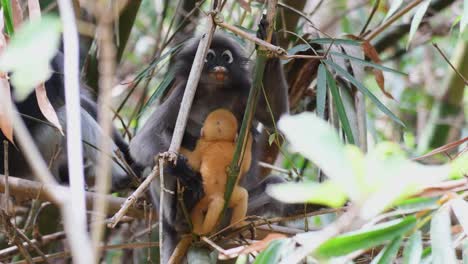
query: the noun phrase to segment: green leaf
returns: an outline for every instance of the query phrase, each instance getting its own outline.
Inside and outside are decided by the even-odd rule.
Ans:
[[[325,108],[326,100],[326,85],[327,75],[325,66],[322,64],[320,64],[318,70],[317,82],[317,86],[316,109],[317,113],[320,118],[324,119]]]
[[[420,263],[423,248],[422,247],[422,236],[421,231],[417,230],[409,239],[403,253],[403,264],[416,264]]]
[[[451,205],[454,213],[463,229],[465,234],[468,234],[468,203],[464,200],[458,198],[451,201]]]
[[[276,138],[276,133],[273,133],[269,135],[269,137],[268,141],[270,146],[272,145]]]
[[[278,127],[282,131],[294,150],[302,154],[317,166],[332,180],[338,184],[352,200],[360,198],[360,189],[354,178],[352,165],[346,154],[344,146],[334,128],[325,121],[314,114],[309,112],[305,112],[292,116],[283,116],[278,123]]]
[[[347,234],[337,237],[331,239],[322,244],[315,252],[317,256],[327,258],[345,255],[360,249],[365,249],[377,246],[401,236],[415,226],[416,222],[416,216],[409,216],[401,220],[393,221],[388,223],[375,226],[371,231],[360,231],[359,233]]]
[[[339,207],[344,205],[348,198],[339,185],[335,184],[331,181],[326,181],[323,183],[310,182],[296,183],[289,183],[269,185],[266,190],[267,194],[276,199],[285,203],[307,203],[322,204],[331,207]]]
[[[0,70],[6,72],[12,72],[11,82],[15,87],[15,95],[18,100],[22,100],[26,98],[38,84],[48,79],[51,74],[50,65],[50,60],[54,57],[57,52],[60,38],[61,26],[59,18],[55,16],[43,16],[41,19],[37,19],[23,23],[22,27],[15,33],[5,51],[1,54],[0,61]]]
[[[12,36],[14,32],[14,23],[12,13],[11,1],[9,0],[1,0],[1,5],[3,8],[3,17],[4,17],[6,33],[10,36]]]
[[[407,76],[408,74],[405,73],[394,69],[389,68],[373,62],[364,60],[359,58],[355,57],[342,53],[338,52],[333,52],[333,51],[329,53],[336,56],[338,56],[343,57],[348,59],[356,61],[364,65],[381,70]]]
[[[297,54],[299,52],[305,51],[310,49],[310,45],[306,44],[301,44],[297,45],[293,47],[288,50],[288,54],[291,55]]]
[[[404,123],[393,113],[374,96],[362,83],[357,81],[353,76],[341,67],[332,61],[330,60],[324,60],[324,62],[332,68],[339,74],[343,77],[345,78],[358,88],[363,94],[370,98],[373,103],[384,113],[387,115],[396,122],[404,127],[405,127]]]
[[[336,81],[333,78],[333,77],[329,71],[326,71],[328,88],[329,87],[335,104],[337,108],[338,115],[340,119],[342,126],[349,143],[354,144],[355,144],[355,142],[350,124],[342,101],[341,96],[336,85]]]
[[[463,264],[468,264],[468,241],[466,238],[465,241],[463,243],[463,253],[462,251]]]
[[[431,1],[432,0],[424,0],[426,1],[422,2],[416,11],[415,15],[413,17],[411,24],[409,36],[408,41],[406,48],[407,49],[408,49],[412,39],[414,36],[428,8]]]
[[[333,45],[345,45],[360,46],[362,41],[357,40],[343,39],[322,38],[321,38],[317,38],[309,41],[311,43],[313,43],[321,45],[325,44],[329,44],[333,43]]]
[[[279,239],[281,240],[275,240],[271,242],[267,248],[258,255],[254,262],[254,264],[263,264],[278,263],[282,252],[281,248],[286,244],[287,244],[287,241],[283,239]]]
[[[385,21],[395,13],[402,4],[403,2],[403,0],[394,0],[390,2],[392,3],[391,4],[389,10],[384,20]]]
[[[433,263],[457,263],[453,246],[452,247],[451,229],[450,212],[448,207],[443,206],[436,212],[431,221],[430,234],[431,238],[432,252],[432,257]]]
[[[460,36],[463,33],[465,29],[468,24],[468,0],[464,0],[463,12],[462,17],[460,23]]]
[[[382,249],[378,256],[370,263],[373,264],[388,264],[393,263],[393,262],[396,257],[401,244],[403,240],[403,237],[397,237],[391,241],[384,249]]]
[[[150,97],[143,107],[139,114],[139,115],[143,114],[152,103],[162,95],[168,88],[171,84],[175,77],[175,71],[171,69],[167,72],[165,77],[161,82],[154,92]]]

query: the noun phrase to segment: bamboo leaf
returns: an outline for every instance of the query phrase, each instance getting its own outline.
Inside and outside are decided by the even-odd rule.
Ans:
[[[324,119],[325,108],[326,100],[326,88],[327,74],[325,66],[322,64],[319,65],[317,80],[317,87],[316,108],[317,113],[320,118]]]
[[[9,0],[1,0],[1,5],[3,9],[3,17],[4,17],[6,33],[10,36],[12,36],[14,32],[14,23],[13,19],[11,1]]]
[[[326,71],[328,88],[329,87],[335,104],[337,108],[337,110],[343,129],[348,140],[351,144],[355,144],[355,142],[349,121],[342,101],[341,96],[336,85],[336,82],[329,71]]]
[[[395,13],[402,4],[403,2],[403,0],[394,0],[390,2],[392,3],[391,4],[389,10],[384,20],[385,21]]]
[[[451,203],[452,208],[454,213],[462,227],[466,235],[467,233],[468,235],[468,204],[465,200],[459,199],[454,199]]]
[[[5,51],[1,54],[0,61],[0,70],[6,72],[12,72],[11,81],[15,87],[14,91],[18,100],[22,100],[30,94],[36,86],[48,79],[51,73],[50,66],[50,61],[57,52],[60,38],[61,26],[60,18],[53,16],[44,16],[44,17],[23,23],[22,27],[15,33]]]
[[[359,62],[361,64],[384,71],[391,72],[396,74],[403,75],[407,76],[409,74],[390,68],[385,66],[369,61],[364,60],[359,58],[354,57],[347,54],[332,51],[330,54],[337,56],[343,57],[351,60]]]
[[[270,244],[267,249],[266,249],[260,253],[257,257],[254,262],[254,264],[263,264],[278,263],[282,252],[281,248],[288,242],[285,240],[275,240],[270,243]]]
[[[323,183],[310,182],[304,183],[295,183],[273,184],[268,186],[266,190],[267,194],[280,201],[287,203],[309,203],[320,204],[332,207],[339,207],[344,205],[347,200],[347,196],[340,187],[339,185],[335,184],[331,181],[327,181]]]
[[[468,0],[464,0],[463,12],[460,23],[460,36],[464,32],[466,27],[468,24]]]
[[[316,251],[317,256],[324,257],[333,257],[345,255],[360,249],[365,249],[377,246],[402,235],[413,228],[416,223],[416,216],[409,216],[403,219],[389,222],[375,226],[371,231],[363,231],[358,233],[348,234],[330,239],[321,245]]]
[[[373,103],[384,113],[392,119],[399,124],[404,127],[406,127],[402,121],[383,104],[379,101],[377,97],[370,92],[363,84],[358,81],[349,73],[341,67],[332,61],[330,60],[324,60],[324,62],[332,68],[340,75],[345,78],[358,88],[363,94],[370,98]]]
[[[360,46],[362,42],[362,41],[357,40],[345,39],[341,39],[323,38],[319,38],[308,41],[311,43],[313,43],[321,45],[326,44],[341,45],[347,45]]]
[[[382,249],[378,256],[370,263],[373,264],[388,264],[393,263],[393,262],[396,257],[401,244],[403,240],[403,237],[397,237],[391,241],[384,249]]]
[[[432,252],[433,263],[446,263],[448,264],[457,263],[456,260],[454,249],[452,245],[451,231],[450,214],[448,207],[442,207],[434,216],[431,221],[430,234],[431,238]]]
[[[406,48],[407,49],[408,49],[412,39],[417,31],[422,20],[428,8],[431,1],[429,0],[424,0],[426,1],[422,2],[416,11],[411,23],[409,36],[408,41]]]
[[[416,264],[420,263],[421,258],[422,254],[422,236],[421,231],[418,230],[410,237],[408,242],[406,246],[405,247],[403,254],[403,264]]]

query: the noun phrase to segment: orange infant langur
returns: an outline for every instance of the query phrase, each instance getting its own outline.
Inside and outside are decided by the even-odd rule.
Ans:
[[[205,195],[196,205],[192,210],[191,217],[194,233],[201,234],[206,234],[211,232],[215,228],[223,208],[225,200],[224,201],[225,188],[227,180],[227,169],[231,162],[234,154],[238,127],[238,123],[236,117],[229,111],[225,109],[217,109],[209,114],[204,122],[201,132],[200,138],[197,142],[195,149],[191,152],[185,149],[181,149],[181,153],[187,157],[189,165],[195,170],[200,172],[203,180],[203,186]],[[233,191],[228,207],[233,209],[231,224],[242,224],[241,220],[246,216],[248,201],[248,194],[247,190],[237,184],[242,176],[249,170],[251,163],[252,136],[249,133],[244,156],[240,168],[240,173]]]

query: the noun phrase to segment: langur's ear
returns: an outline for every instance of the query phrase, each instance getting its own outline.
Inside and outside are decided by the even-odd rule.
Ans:
[[[204,138],[204,131],[203,126],[200,131],[200,138]]]

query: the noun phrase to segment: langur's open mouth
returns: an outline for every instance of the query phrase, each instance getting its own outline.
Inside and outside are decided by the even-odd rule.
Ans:
[[[220,66],[216,66],[209,72],[209,76],[218,82],[223,82],[227,79],[228,79],[227,69],[224,67]]]

